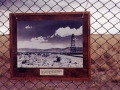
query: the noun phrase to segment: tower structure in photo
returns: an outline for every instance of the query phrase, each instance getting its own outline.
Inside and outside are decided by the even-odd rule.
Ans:
[[[72,34],[71,39],[71,53],[76,53],[76,49],[75,42],[75,36],[76,35]]]

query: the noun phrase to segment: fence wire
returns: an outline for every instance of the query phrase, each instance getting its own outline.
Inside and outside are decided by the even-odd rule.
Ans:
[[[31,81],[33,80],[11,80],[10,77],[10,68],[9,45],[9,13],[11,12],[18,13],[27,13],[31,12],[35,13],[44,12],[42,13],[49,12],[73,12],[84,11],[87,3],[87,0],[0,0],[0,90],[120,90],[120,34],[120,1],[118,0],[112,1],[114,0],[89,0],[88,5],[86,9],[91,12],[91,60],[92,66],[91,77],[92,77],[90,81],[70,81],[46,80],[48,81],[37,80]]]

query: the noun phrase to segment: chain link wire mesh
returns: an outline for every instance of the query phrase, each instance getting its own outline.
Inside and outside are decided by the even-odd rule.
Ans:
[[[86,9],[91,12],[91,61],[92,65],[91,76],[91,80],[89,81],[67,81],[49,80],[45,81],[39,80],[11,80],[10,77],[10,70],[9,43],[9,14],[10,12],[21,13],[35,13],[44,12],[42,13],[51,12],[75,12],[84,11],[87,3],[87,0],[0,0],[0,90],[120,90],[120,34],[119,36],[120,30],[120,1],[118,0],[112,1],[114,0],[89,0],[88,5]]]

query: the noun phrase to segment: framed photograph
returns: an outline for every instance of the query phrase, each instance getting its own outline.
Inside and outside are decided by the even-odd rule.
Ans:
[[[91,65],[90,56],[90,12],[68,12],[66,13],[63,12],[59,13],[14,13],[16,14],[10,13],[10,58],[11,56],[10,65],[11,78],[14,79],[43,79],[48,80],[46,79],[61,80],[89,80],[90,78]]]

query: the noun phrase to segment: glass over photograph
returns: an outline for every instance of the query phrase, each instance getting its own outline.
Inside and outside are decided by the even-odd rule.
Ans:
[[[17,21],[17,68],[83,68],[83,35],[82,20],[41,20],[37,21]]]

